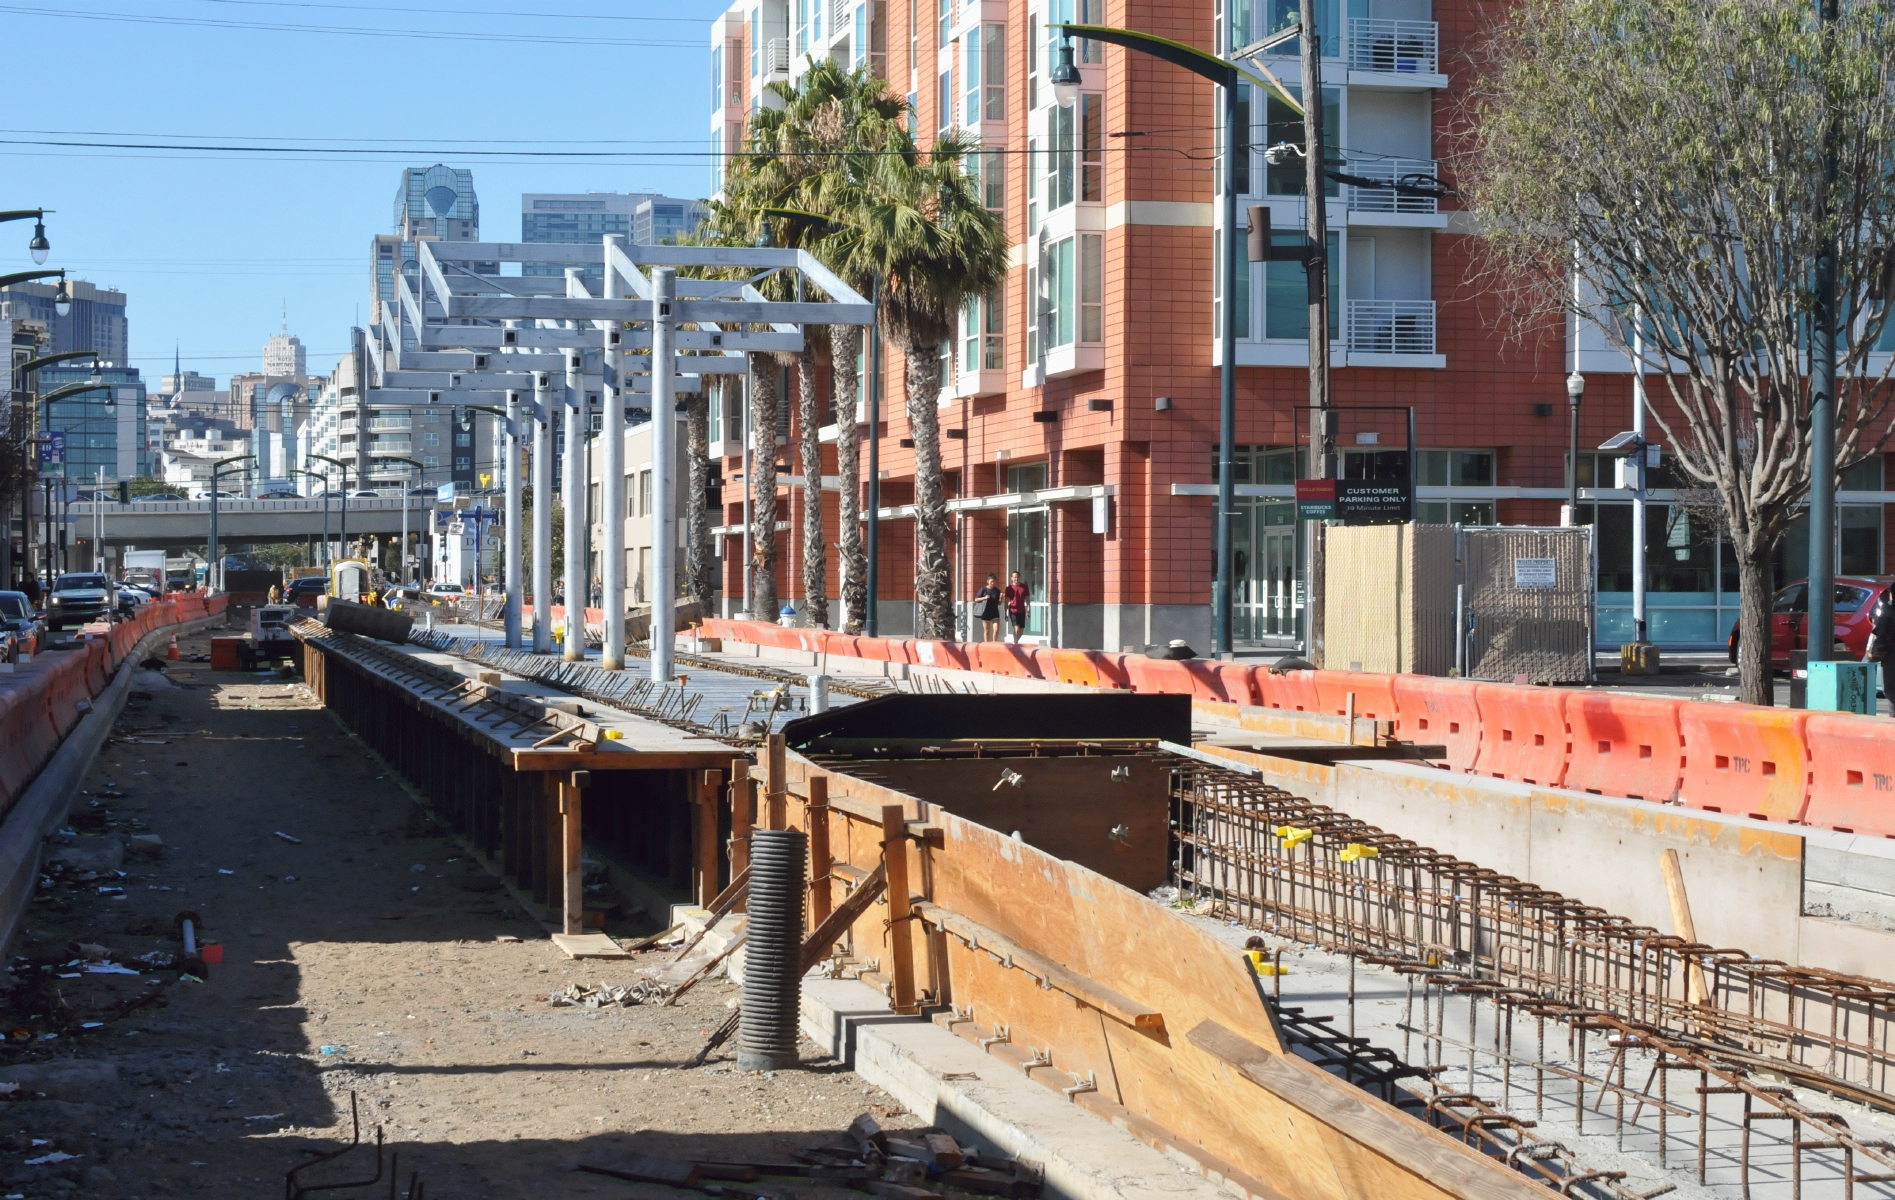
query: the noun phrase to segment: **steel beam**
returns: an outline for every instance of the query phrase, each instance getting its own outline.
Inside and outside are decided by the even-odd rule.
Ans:
[[[602,529],[601,572],[604,631],[601,666],[610,671],[623,670],[625,651],[625,540],[624,410],[617,384],[624,379],[622,343],[624,330],[609,327],[603,332],[607,381],[603,391],[601,443],[600,518]],[[609,270],[604,273],[603,290],[607,299],[618,298],[619,274]],[[603,235],[604,250],[623,244],[623,234]],[[654,411],[662,401],[662,388],[654,399]],[[660,355],[667,360],[673,357],[667,349]],[[658,435],[653,434],[654,450]]]

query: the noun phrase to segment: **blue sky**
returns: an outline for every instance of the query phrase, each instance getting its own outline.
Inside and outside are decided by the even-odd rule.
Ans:
[[[322,0],[31,0],[0,3],[0,42],[14,66],[0,128],[0,209],[46,206],[53,251],[47,265],[128,293],[132,361],[154,384],[180,346],[185,366],[219,378],[254,369],[287,301],[290,329],[308,346],[310,370],[326,374],[346,347],[348,326],[367,319],[369,238],[388,229],[400,169],[440,162],[473,170],[486,239],[517,240],[521,192],[661,190],[700,197],[707,187],[709,22],[729,0]],[[0,273],[29,269],[30,222],[0,225]],[[604,158],[510,156],[505,151],[611,152]],[[24,144],[49,141],[140,143],[137,149]],[[292,146],[294,153],[254,153],[187,147]]]

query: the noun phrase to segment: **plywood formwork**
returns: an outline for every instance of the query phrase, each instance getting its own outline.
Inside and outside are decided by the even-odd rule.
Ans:
[[[850,958],[901,1005],[905,994],[950,1011],[948,1025],[1013,1050],[1022,1068],[1068,1082],[1073,1100],[1200,1165],[1253,1195],[1333,1200],[1349,1197],[1524,1197],[1541,1193],[1525,1178],[1287,1052],[1245,966],[1227,947],[1131,887],[932,803],[790,753],[772,787],[784,796],[783,821],[808,829],[810,781],[822,777],[827,801],[815,815],[825,824],[833,868],[812,886],[844,890],[880,865],[888,842],[891,881],[906,873],[909,894],[871,908],[849,931]],[[895,923],[910,925],[907,956],[900,955]]]

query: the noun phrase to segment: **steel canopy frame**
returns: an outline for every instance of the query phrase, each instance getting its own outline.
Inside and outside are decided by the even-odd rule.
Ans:
[[[625,651],[623,585],[623,400],[641,393],[652,397],[654,496],[650,663],[654,681],[671,679],[677,526],[673,511],[675,394],[701,389],[704,375],[746,374],[749,352],[799,352],[805,325],[874,325],[877,309],[807,251],[794,248],[626,245],[620,235],[606,235],[599,245],[421,241],[412,286],[405,270],[396,272],[392,323],[375,327],[367,344],[371,386],[364,393],[363,407],[426,408],[446,404],[504,405],[508,414],[508,463],[516,463],[519,426],[528,414],[533,422],[535,596],[543,610],[550,599],[550,432],[555,404],[568,410],[568,472],[584,470],[581,421],[597,402],[603,411],[602,573],[607,598],[603,666],[621,670]],[[575,567],[589,560],[589,524],[583,521],[584,490],[567,474],[567,657],[583,656],[583,597]],[[473,265],[508,261],[561,266],[564,278],[482,275]],[[800,275],[796,301],[770,301],[755,285],[782,271]],[[518,555],[508,554],[509,639],[517,641]],[[508,467],[506,484],[509,515],[520,512],[518,467]],[[603,294],[593,296],[580,271],[603,265]],[[546,652],[546,613],[536,613],[534,649]],[[743,278],[700,278],[682,272],[750,272]],[[552,394],[554,371],[564,376],[559,398]],[[808,284],[827,299],[808,300]]]

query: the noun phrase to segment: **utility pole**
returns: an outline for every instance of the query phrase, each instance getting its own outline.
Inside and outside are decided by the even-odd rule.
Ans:
[[[649,661],[652,680],[662,685],[672,680],[675,643],[674,635],[676,590],[675,419],[675,321],[672,314],[676,290],[676,269],[656,266],[652,272],[651,415],[652,427],[653,493],[651,501],[652,587],[649,603]],[[606,520],[622,529],[622,517],[608,512]],[[608,604],[623,614],[623,602],[608,596]]]
[[[602,668],[613,671],[623,669],[625,656],[624,549],[625,535],[624,404],[630,390],[626,383],[622,350],[623,322],[610,322],[604,336],[603,354],[605,366],[602,390],[602,427],[600,437],[600,482],[601,568],[603,621]],[[604,241],[603,297],[616,300],[620,295],[620,277],[610,254],[614,246],[622,250],[625,240],[622,234],[605,234]],[[659,435],[653,434],[654,452]]]
[[[1822,163],[1816,215],[1822,240],[1816,259],[1810,356],[1811,418],[1807,660],[1810,664],[1831,660],[1834,637],[1835,518],[1836,339],[1838,296],[1836,231],[1827,227],[1831,217],[1831,199],[1838,177],[1835,119],[1826,109],[1822,118]],[[1816,0],[1824,40],[1822,66],[1828,65],[1830,39],[1838,16],[1837,0]]]
[[[1329,405],[1330,346],[1324,129],[1320,39],[1315,20],[1315,0],[1300,0],[1302,97],[1304,110],[1306,231],[1310,244],[1307,258],[1310,440],[1307,476],[1312,479],[1334,479],[1332,414]],[[1324,521],[1315,521],[1310,524],[1306,576],[1306,657],[1319,668],[1325,665],[1324,577],[1326,556]]]

